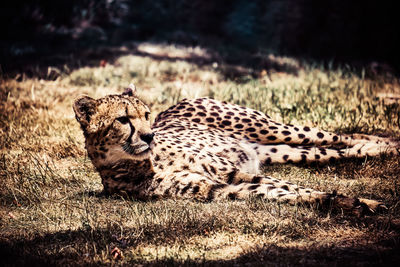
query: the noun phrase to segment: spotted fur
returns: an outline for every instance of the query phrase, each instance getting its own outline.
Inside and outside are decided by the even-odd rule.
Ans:
[[[161,198],[186,198],[207,201],[226,199],[242,199],[254,196],[275,201],[313,203],[317,203],[321,206],[327,205],[352,210],[362,207],[368,210],[374,210],[381,205],[377,200],[354,199],[298,186],[292,183],[261,175],[259,171],[261,165],[277,163],[323,163],[343,158],[373,156],[383,153],[398,154],[398,144],[390,139],[364,135],[339,135],[314,128],[280,124],[259,111],[207,98],[182,101],[159,114],[151,127],[148,117],[150,110],[131,89],[120,95],[111,95],[95,100],[86,96],[78,98],[74,105],[74,110],[85,136],[88,154],[101,177],[105,192],[127,194],[142,200]]]

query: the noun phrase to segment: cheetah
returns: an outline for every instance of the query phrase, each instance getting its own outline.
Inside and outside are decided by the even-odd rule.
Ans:
[[[74,112],[83,132],[88,155],[101,177],[105,193],[128,195],[137,200],[149,200],[163,198],[179,198],[207,201],[227,199],[244,199],[254,197],[280,202],[301,203],[323,207],[334,207],[347,211],[361,210],[373,212],[383,205],[379,201],[346,197],[335,192],[329,193],[302,187],[287,181],[260,174],[260,166],[277,163],[324,163],[344,158],[358,158],[383,154],[399,154],[399,144],[387,138],[358,134],[350,135],[336,134],[313,128],[279,123],[259,111],[204,97],[192,100],[185,99],[159,114],[151,126],[150,121],[150,108],[137,97],[136,89],[133,85],[120,95],[109,95],[96,100],[84,95],[76,99],[73,105]]]

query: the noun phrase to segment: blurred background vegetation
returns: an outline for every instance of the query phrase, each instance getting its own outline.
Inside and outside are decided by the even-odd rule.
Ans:
[[[390,1],[358,0],[351,1],[337,0],[255,0],[251,1],[239,0],[220,0],[214,1],[192,0],[155,0],[151,1],[135,0],[62,0],[56,1],[34,0],[29,1],[15,0],[3,2],[0,9],[1,31],[0,51],[2,73],[11,73],[23,70],[28,73],[33,71],[24,69],[27,65],[62,65],[69,62],[83,50],[105,45],[110,46],[120,45],[127,41],[150,41],[207,47],[218,52],[222,60],[232,63],[242,62],[253,67],[263,67],[264,62],[258,58],[248,58],[247,54],[264,52],[321,61],[330,61],[355,65],[374,64],[380,68],[393,70],[396,72],[400,69],[398,48],[400,44],[397,11]]]

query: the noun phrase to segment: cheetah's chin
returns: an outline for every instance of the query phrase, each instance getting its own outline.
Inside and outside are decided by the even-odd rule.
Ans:
[[[128,143],[127,143],[122,147],[125,152],[133,156],[136,156],[143,155],[150,151],[150,146],[146,144],[147,145],[137,145],[133,146]]]
[[[151,148],[147,145],[145,146],[143,146],[138,149],[136,149],[135,154],[136,155],[144,154],[148,152],[150,149]]]

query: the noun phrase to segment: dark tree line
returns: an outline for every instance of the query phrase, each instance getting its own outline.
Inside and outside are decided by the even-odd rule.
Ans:
[[[38,48],[42,47],[61,46],[72,40],[78,43],[108,43],[117,44],[127,40],[157,40],[191,44],[202,44],[206,40],[211,39],[232,44],[241,48],[256,50],[262,48],[279,53],[321,59],[376,61],[386,62],[398,67],[400,59],[398,51],[400,36],[397,13],[391,1],[361,0],[346,1],[342,0],[218,0],[214,1],[194,0],[155,0],[151,1],[139,0],[62,0],[54,1],[34,0],[28,1],[14,0],[1,4],[0,14],[2,37],[0,43],[3,57],[15,52],[12,47],[28,43]]]

